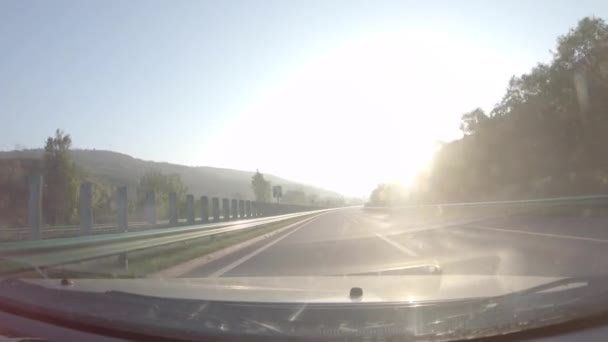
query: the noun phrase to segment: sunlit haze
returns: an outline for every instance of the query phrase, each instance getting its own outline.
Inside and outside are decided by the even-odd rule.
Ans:
[[[17,145],[35,149],[58,127],[73,135],[75,147],[115,150],[138,158],[184,164],[256,170],[358,196],[366,196],[380,182],[412,183],[416,173],[428,166],[438,142],[459,137],[459,115],[477,107],[488,109],[500,100],[510,76],[528,71],[536,62],[548,59],[556,37],[574,24],[582,16],[591,14],[582,4],[576,8],[559,2],[534,3],[512,2],[499,10],[484,1],[465,4],[423,5],[419,2],[372,2],[353,4],[349,2],[179,2],[178,7],[169,2],[33,2],[3,1],[0,5],[0,43],[3,48],[0,85],[1,116],[11,117],[0,141],[1,149],[11,149]],[[555,11],[539,29],[535,7],[554,7]],[[517,16],[518,26],[508,25]]]
[[[512,59],[495,51],[485,50],[471,42],[446,34],[413,29],[405,30],[371,32],[327,50],[282,76],[276,83],[269,87],[227,127],[221,143],[228,148],[228,153],[211,148],[207,153],[220,164],[243,168],[260,162],[257,154],[244,155],[235,165],[233,156],[243,148],[243,142],[254,141],[270,148],[263,152],[263,165],[269,169],[305,181],[339,189],[352,194],[363,194],[379,182],[391,181],[409,184],[417,172],[428,165],[437,142],[458,137],[459,114],[469,109],[482,99],[498,99],[503,88],[505,76],[501,70],[518,69]],[[445,50],[454,52],[448,59]],[[269,133],[260,136],[260,130]]]

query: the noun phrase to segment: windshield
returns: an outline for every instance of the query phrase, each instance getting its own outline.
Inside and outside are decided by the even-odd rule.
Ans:
[[[295,314],[301,305],[331,303],[371,313],[365,304],[399,303],[404,304],[444,303],[449,319],[427,308],[421,320],[445,322],[426,329],[390,333],[437,336],[450,330],[450,338],[485,336],[527,329],[501,310],[501,323],[486,319],[480,329],[480,307],[453,304],[457,301],[500,299],[498,307],[522,311],[540,323],[557,317],[536,307],[572,305],[567,299],[604,295],[596,280],[608,274],[608,116],[608,4],[600,1],[485,3],[420,2],[268,1],[7,1],[0,1],[0,114],[3,119],[0,154],[0,298],[26,301],[47,290],[57,291],[57,300],[77,294],[123,293],[163,300],[193,300],[266,304],[291,303],[297,309],[281,319],[289,324],[322,316]],[[563,311],[584,314],[593,307],[591,300]],[[558,281],[566,283],[540,293],[522,291]],[[445,326],[458,314],[477,323]],[[15,280],[34,294],[14,295]],[[79,297],[85,307],[99,297]],[[228,307],[215,313],[237,318]],[[349,329],[360,329],[355,320],[346,322]]]

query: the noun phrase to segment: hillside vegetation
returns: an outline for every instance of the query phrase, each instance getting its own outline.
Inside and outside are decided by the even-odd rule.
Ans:
[[[405,196],[395,196],[399,191],[386,185],[379,186],[371,196],[372,201],[381,204],[400,202],[453,202],[477,200],[529,198],[606,193],[608,188],[608,26],[601,18],[584,18],[570,31],[559,37],[550,62],[537,64],[528,73],[512,77],[501,101],[488,112],[478,108],[462,115],[461,127],[463,138],[443,144],[437,153],[431,170],[419,178],[416,188]]]
[[[27,213],[28,177],[37,173],[45,176],[44,204],[44,220],[47,225],[78,223],[78,185],[85,180],[94,183],[93,206],[96,223],[104,223],[111,222],[116,219],[114,190],[119,186],[126,186],[129,199],[129,210],[132,220],[143,220],[143,207],[145,192],[151,190],[157,192],[158,215],[160,219],[166,219],[168,215],[168,192],[178,193],[178,204],[180,212],[185,212],[185,194],[194,194],[196,201],[195,211],[197,215],[200,208],[200,196],[217,197],[235,199],[255,200],[252,184],[252,177],[255,172],[211,167],[192,167],[167,163],[146,161],[116,152],[97,150],[73,150],[69,148],[71,141],[62,149],[54,146],[51,155],[41,149],[0,152],[0,227],[26,226]],[[340,194],[265,174],[267,185],[281,185],[286,195],[282,202],[290,204],[307,205],[341,205],[344,200]],[[71,139],[58,130],[58,135],[46,143],[60,142],[64,138]],[[67,159],[61,160],[63,154]]]
[[[152,170],[158,171],[164,174],[178,174],[190,194],[249,199],[253,201],[254,197],[251,188],[251,178],[255,171],[246,171],[230,169],[209,167],[194,167],[162,162],[145,161],[125,154],[110,151],[98,150],[80,150],[76,149],[70,151],[71,158],[84,173],[86,177],[111,186],[125,185],[129,187],[136,187],[141,177]],[[265,174],[266,178],[273,184],[282,185],[285,190],[299,190],[311,194],[315,193],[321,198],[337,198],[341,197],[338,193],[295,182],[271,175]],[[0,152],[0,160],[42,160],[43,149],[32,150]]]

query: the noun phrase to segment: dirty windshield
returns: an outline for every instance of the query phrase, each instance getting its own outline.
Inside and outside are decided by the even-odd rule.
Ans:
[[[0,0],[0,113],[2,120],[0,155],[0,298],[8,297],[15,280],[24,288],[52,290],[61,294],[118,291],[160,298],[296,303],[447,302],[458,299],[493,298],[565,279],[604,276],[608,271],[608,23],[608,4],[600,1],[479,2],[359,1],[26,1]]]

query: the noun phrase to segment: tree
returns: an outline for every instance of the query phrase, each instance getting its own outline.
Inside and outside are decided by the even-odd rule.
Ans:
[[[271,186],[270,182],[265,179],[263,174],[256,170],[256,173],[252,177],[251,181],[251,185],[256,201],[266,202],[270,202]]]
[[[307,196],[305,192],[304,191],[296,190],[288,190],[283,196],[282,198],[282,202],[287,204],[306,205],[308,204]]]
[[[379,184],[372,192],[370,196],[369,203],[372,206],[388,206],[402,204],[406,202],[407,198],[407,193],[406,189],[402,186],[398,184]]]
[[[44,150],[44,178],[45,188],[43,200],[44,202],[44,215],[46,222],[52,225],[59,223],[69,223],[77,216],[77,206],[79,175],[77,168],[70,158],[69,153],[72,142],[70,135],[65,133],[61,130],[57,129],[54,137],[48,137]]]
[[[444,144],[435,156],[433,166],[428,177],[428,191],[423,197],[441,201],[480,200],[496,198],[581,194],[608,191],[608,154],[604,152],[608,142],[608,37],[608,27],[602,18],[582,18],[576,27],[558,38],[556,49],[550,62],[537,64],[526,74],[512,77],[501,101],[487,115],[479,108],[462,116],[461,129],[464,134],[463,138]]]
[[[111,187],[105,184],[98,182],[93,182],[92,207],[96,223],[108,223],[115,219],[115,214],[112,208],[113,196],[113,192]]]
[[[480,127],[488,118],[488,117],[482,109],[478,108],[462,115],[460,128],[462,132],[466,135],[474,134]]]
[[[318,200],[319,196],[317,193],[313,193],[308,195],[308,201],[310,205],[316,205]]]
[[[371,192],[369,203],[374,206],[382,206],[386,204],[385,196],[386,184],[380,184]]]
[[[178,174],[171,174],[167,175],[155,170],[150,170],[140,178],[137,191],[137,208],[143,208],[146,200],[146,194],[149,192],[155,192],[155,203],[161,217],[168,217],[168,194],[174,192],[176,193],[178,199],[183,199],[187,192],[187,189]],[[185,204],[182,200],[178,204],[180,211],[184,210]]]

